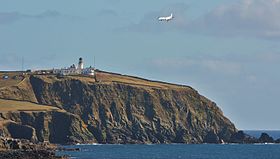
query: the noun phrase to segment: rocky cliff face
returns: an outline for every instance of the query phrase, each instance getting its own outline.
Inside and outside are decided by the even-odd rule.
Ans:
[[[5,137],[9,137],[19,139],[25,139],[29,140],[33,142],[41,142],[48,141],[52,143],[59,143],[63,144],[70,143],[90,141],[94,141],[93,135],[86,129],[82,120],[77,116],[70,113],[62,112],[57,112],[8,112],[0,113],[1,119],[7,121],[3,123],[3,133]]]
[[[201,143],[208,140],[206,136],[216,135],[219,140],[229,141],[231,136],[236,132],[236,128],[223,114],[221,110],[217,107],[215,103],[202,96],[195,90],[189,87],[166,84],[128,77],[124,77],[117,75],[99,73],[99,77],[98,82],[88,77],[61,77],[42,75],[31,75],[27,80],[32,98],[21,95],[22,100],[30,101],[41,104],[50,105],[64,109],[67,113],[63,112],[27,113],[12,113],[9,115],[2,114],[2,118],[8,120],[8,119],[34,128],[37,140],[48,140],[54,143],[79,142],[96,141],[100,143]],[[0,98],[2,94],[8,95],[12,93],[0,93]]]

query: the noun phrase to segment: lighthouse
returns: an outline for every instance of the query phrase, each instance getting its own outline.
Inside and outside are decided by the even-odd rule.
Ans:
[[[67,67],[59,69],[53,69],[53,73],[55,74],[66,75],[86,75],[93,76],[95,75],[95,71],[94,68],[90,67],[88,67],[84,68],[84,65],[83,60],[80,56],[79,61],[77,66],[77,68],[74,64],[67,68]]]
[[[82,70],[84,68],[83,59],[81,57],[79,58],[78,69]]]

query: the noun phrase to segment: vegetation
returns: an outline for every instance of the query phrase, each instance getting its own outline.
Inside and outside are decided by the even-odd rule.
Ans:
[[[19,84],[24,78],[21,74],[22,73],[16,72],[1,72],[0,75],[0,88],[5,87],[14,86]],[[8,79],[4,79],[4,76],[8,76]]]
[[[98,81],[98,82],[105,83],[109,83],[113,82],[114,83],[118,83],[127,84],[139,87],[150,87],[162,89],[178,89],[182,88],[186,89],[188,87],[186,86],[178,85],[167,83],[157,81],[153,81],[137,77],[130,76],[113,73],[105,72],[101,71],[97,71],[96,73],[96,77]]]
[[[29,102],[20,101],[12,100],[0,99],[0,110],[1,112],[12,111],[60,111],[58,110],[62,111],[59,108],[50,106],[42,105]]]

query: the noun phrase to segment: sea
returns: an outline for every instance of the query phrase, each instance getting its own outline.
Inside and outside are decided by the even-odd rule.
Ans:
[[[73,145],[63,146],[66,148],[80,148],[80,151],[71,151],[57,152],[57,155],[67,155],[74,159],[280,159],[280,144],[145,144],[147,145],[141,144],[125,145],[97,144],[92,145]],[[249,133],[253,133],[257,138],[263,131],[255,132],[257,131],[249,131],[251,132],[244,131],[251,135],[253,135]],[[273,131],[274,137],[280,137],[280,131]],[[271,131],[264,131],[270,135]]]

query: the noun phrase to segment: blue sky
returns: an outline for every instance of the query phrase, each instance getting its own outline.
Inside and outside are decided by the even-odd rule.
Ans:
[[[231,119],[239,129],[280,129],[279,122],[280,118],[279,114],[280,108],[277,100],[280,93],[280,74],[278,70],[280,66],[280,0],[238,0],[234,1],[224,0],[207,1],[203,0],[172,0],[152,1],[106,0],[85,0],[81,1],[71,0],[50,0],[46,1],[30,0],[0,0],[0,70],[16,70],[21,69],[21,57],[25,58],[25,68],[37,69],[44,68],[60,68],[77,62],[78,57],[83,57],[87,66],[93,65],[93,59],[95,55],[97,68],[110,71],[139,76],[146,78],[190,85],[209,98],[216,102],[222,109],[225,115]],[[168,15],[172,12],[175,16],[175,20],[167,23],[158,22],[157,17],[161,15]]]

